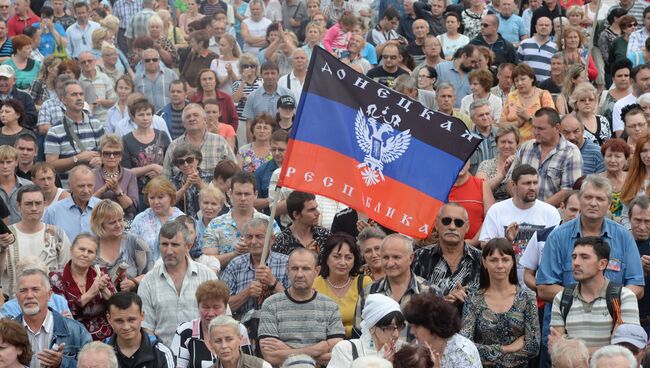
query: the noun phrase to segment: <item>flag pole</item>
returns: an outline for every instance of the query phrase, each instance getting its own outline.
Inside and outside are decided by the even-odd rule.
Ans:
[[[279,193],[280,187],[276,185],[275,190],[269,193],[269,200],[270,212],[269,221],[267,227],[264,241],[264,245],[261,257],[260,264],[262,265],[266,264],[266,260],[270,251],[270,241],[273,229],[273,223],[275,216],[277,205],[277,197]]]

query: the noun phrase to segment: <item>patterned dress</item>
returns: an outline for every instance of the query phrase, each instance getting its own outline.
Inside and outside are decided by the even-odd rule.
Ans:
[[[254,173],[256,169],[263,164],[273,159],[273,157],[270,151],[265,157],[260,157],[256,156],[253,148],[251,143],[243,146],[239,150],[239,154],[242,158],[243,162],[243,170],[250,173]]]

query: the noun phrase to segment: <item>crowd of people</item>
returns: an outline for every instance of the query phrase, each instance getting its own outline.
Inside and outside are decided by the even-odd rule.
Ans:
[[[650,5],[646,0],[620,0],[612,5],[577,0],[311,0],[0,0],[0,278],[0,367],[100,367],[328,368],[603,367],[650,367],[650,294],[644,292],[650,269],[650,65]],[[326,50],[360,74],[446,116],[482,140],[458,174],[447,201],[430,221],[434,232],[426,239],[412,239],[374,222],[371,209],[354,209],[326,197],[277,186],[315,47]]]

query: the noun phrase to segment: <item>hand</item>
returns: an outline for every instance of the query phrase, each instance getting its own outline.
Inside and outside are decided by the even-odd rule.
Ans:
[[[449,292],[445,297],[445,300],[452,303],[464,303],[467,296],[467,294],[465,288],[459,283],[457,283],[456,287]]]
[[[360,232],[367,227],[371,226],[369,223],[369,222],[362,220],[358,220],[356,224],[357,228],[358,231]]]
[[[430,356],[432,360],[433,364],[432,368],[440,368],[441,366],[441,353],[432,348],[429,343],[425,341],[424,343],[425,345],[428,349],[430,353]]]
[[[11,233],[6,233],[8,234],[4,234],[0,235],[0,245],[2,248],[6,248],[15,242],[15,238],[13,234]]]
[[[202,180],[196,171],[194,172],[188,176],[187,181],[187,182],[200,188],[201,186],[202,188]]]
[[[110,190],[116,193],[121,192],[118,181],[116,179],[112,178],[107,178],[105,180],[106,182],[105,186]]]
[[[259,265],[256,269],[256,280],[260,282],[269,286],[273,285],[277,280],[276,279],[272,273],[269,267],[265,265]]]
[[[512,242],[514,241],[518,234],[519,228],[519,224],[516,222],[512,222],[512,223],[508,225],[505,231],[505,235],[506,239]]]
[[[147,166],[149,170],[155,174],[154,176],[157,175],[159,175],[163,173],[163,168],[161,165],[155,164],[151,164]]]
[[[92,158],[89,162],[89,165],[94,168],[100,167],[102,165],[101,158],[97,157],[94,157],[96,158]]]
[[[283,350],[289,348],[285,343],[278,339],[272,338],[265,338],[259,341],[261,349],[276,350]],[[323,341],[320,343],[324,343],[327,345],[327,341]]]
[[[394,355],[396,351],[396,340],[392,340],[388,343],[384,344],[383,348],[384,350],[384,359],[389,360],[387,361],[393,362]]]
[[[501,349],[503,353],[508,354],[517,352],[523,349],[524,345],[524,336],[521,336],[518,338],[510,344],[506,345],[502,345]]]
[[[252,281],[248,288],[249,290],[249,295],[256,298],[260,296],[262,293],[262,284],[258,281]]]
[[[550,333],[548,337],[548,345],[549,351],[551,350],[554,344],[562,338],[563,338],[563,334],[557,329],[554,327],[550,327]]]
[[[45,349],[36,355],[40,362],[41,366],[54,367],[58,367],[61,365],[63,352],[63,343],[57,351],[50,349]]]
[[[525,121],[529,120],[530,117],[528,115],[526,111],[523,107],[524,106],[517,106],[516,111],[516,113],[519,119],[523,121]]]
[[[120,282],[120,290],[123,291],[128,291],[135,290],[136,286],[137,286],[135,282],[129,279],[125,279]]]
[[[242,238],[240,238],[239,243],[238,241],[235,245],[235,251],[237,255],[248,253],[248,247]]]
[[[290,21],[291,26],[294,27],[299,27],[301,23],[300,21],[293,18],[291,18]]]
[[[89,163],[93,158],[99,158],[99,153],[94,151],[83,151],[77,155],[77,157],[80,161]]]

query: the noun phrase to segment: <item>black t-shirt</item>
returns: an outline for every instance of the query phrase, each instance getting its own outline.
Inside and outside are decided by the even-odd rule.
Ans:
[[[557,94],[561,93],[561,87],[554,83],[552,79],[553,78],[547,78],[547,79],[539,83],[538,82],[538,87],[545,90],[549,91],[552,94]]]
[[[368,71],[367,76],[371,78],[377,82],[382,84],[388,87],[392,88],[395,79],[403,74],[409,74],[404,70],[398,67],[395,72],[391,73],[387,72],[382,66],[378,66]]]
[[[638,302],[639,316],[642,320],[650,317],[650,294],[644,292],[644,296]],[[638,248],[640,256],[650,255],[650,239],[642,241],[636,241]],[[646,285],[650,285],[650,274],[645,274],[645,281]],[[648,324],[647,320],[645,323]]]

